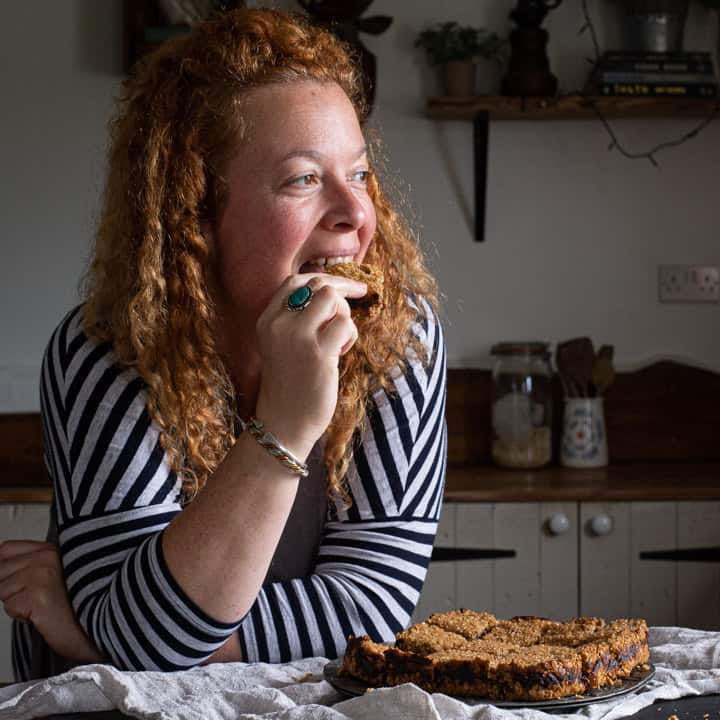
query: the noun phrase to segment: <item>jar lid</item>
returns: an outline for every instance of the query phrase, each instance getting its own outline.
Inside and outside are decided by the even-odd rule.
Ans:
[[[532,341],[530,342],[503,342],[493,345],[491,349],[491,355],[524,355],[549,356],[549,350],[550,342]]]

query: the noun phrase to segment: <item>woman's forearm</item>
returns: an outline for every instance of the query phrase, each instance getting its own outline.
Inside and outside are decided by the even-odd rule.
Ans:
[[[229,623],[237,622],[249,611],[261,587],[296,496],[299,478],[280,463],[250,437],[242,435],[205,487],[188,507],[174,519],[164,531],[162,549],[169,571],[190,599],[216,621]]]

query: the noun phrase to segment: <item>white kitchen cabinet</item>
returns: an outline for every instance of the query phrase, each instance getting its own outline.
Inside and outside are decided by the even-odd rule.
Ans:
[[[49,507],[45,504],[0,504],[0,541],[12,539],[25,539],[44,540],[47,532],[49,513]],[[11,622],[8,616],[0,608],[0,682],[13,682],[11,658]]]
[[[491,549],[515,549],[515,558],[432,563],[414,620],[424,619],[433,612],[462,607],[491,611],[500,617],[535,615],[561,619],[582,615],[646,618],[651,625],[680,625],[713,629],[720,629],[720,566],[713,563],[683,562],[640,559],[640,552],[720,545],[720,502],[667,502],[447,503],[443,510],[438,544],[447,547],[481,547]]]

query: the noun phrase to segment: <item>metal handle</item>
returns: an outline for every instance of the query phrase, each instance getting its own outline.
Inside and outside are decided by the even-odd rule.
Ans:
[[[698,562],[720,562],[720,546],[712,546],[710,547],[704,547],[670,550],[646,551],[639,553],[639,558],[645,560],[691,561]]]
[[[590,522],[590,529],[593,535],[600,536],[605,536],[611,534],[613,527],[613,520],[608,514],[601,514],[593,517]]]
[[[555,512],[547,519],[547,528],[551,535],[558,536],[566,533],[570,528],[570,520],[564,512]]]
[[[514,550],[494,549],[459,548],[447,547],[434,547],[432,553],[431,560],[434,562],[442,562],[462,560],[491,559],[513,557],[517,554]]]

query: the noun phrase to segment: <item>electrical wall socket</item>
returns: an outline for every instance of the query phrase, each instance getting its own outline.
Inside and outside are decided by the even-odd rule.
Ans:
[[[720,268],[716,266],[684,265],[660,265],[658,269],[658,280],[659,302],[664,303],[673,303],[720,302]]]

